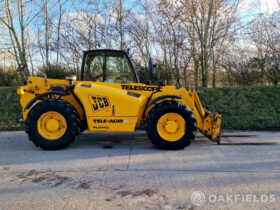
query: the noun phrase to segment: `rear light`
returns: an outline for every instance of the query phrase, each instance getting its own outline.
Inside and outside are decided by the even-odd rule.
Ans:
[[[25,90],[24,87],[19,87],[17,90],[17,94],[20,95],[24,95],[25,94]]]

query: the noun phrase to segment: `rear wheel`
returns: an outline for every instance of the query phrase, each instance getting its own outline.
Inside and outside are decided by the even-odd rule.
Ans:
[[[163,102],[151,110],[147,117],[146,126],[147,135],[150,139],[153,144],[158,147],[164,149],[182,149],[191,144],[191,139],[194,139],[197,128],[195,118],[192,112],[189,108],[182,104],[174,102]]]
[[[65,101],[61,100],[53,99],[49,99],[38,103],[32,109],[29,113],[27,117],[26,124],[26,131],[30,139],[36,146],[40,147],[45,150],[55,150],[62,149],[66,147],[75,140],[76,135],[80,134],[80,128],[81,124],[79,116],[74,107]]]

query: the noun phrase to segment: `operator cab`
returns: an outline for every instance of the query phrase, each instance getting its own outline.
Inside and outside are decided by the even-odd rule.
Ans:
[[[81,75],[81,79],[87,81],[114,83],[128,84],[129,83],[139,83],[139,80],[132,64],[129,57],[126,52],[117,50],[92,50],[84,52],[82,68]]]

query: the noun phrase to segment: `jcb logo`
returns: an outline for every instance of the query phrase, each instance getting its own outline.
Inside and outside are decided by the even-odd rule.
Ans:
[[[89,96],[91,97],[91,101],[93,109],[94,112],[102,110],[106,108],[110,107],[110,103],[108,98],[105,96]]]

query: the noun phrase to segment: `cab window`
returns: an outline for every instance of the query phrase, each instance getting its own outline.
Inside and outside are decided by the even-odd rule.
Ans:
[[[111,52],[95,52],[87,54],[85,61],[84,72],[84,80],[100,82],[117,83],[129,83],[136,82],[136,78],[127,58],[124,54]]]

